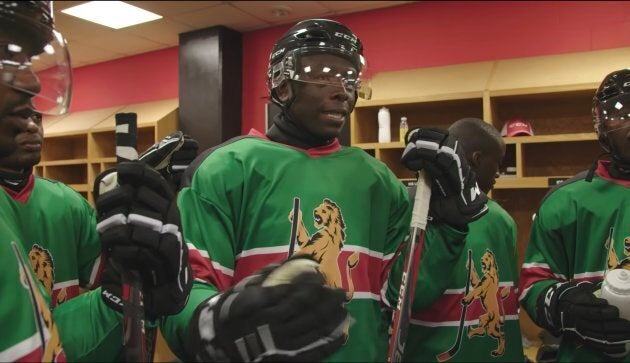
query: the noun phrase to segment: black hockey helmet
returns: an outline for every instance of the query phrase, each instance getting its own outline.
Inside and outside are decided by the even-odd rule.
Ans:
[[[594,125],[596,131],[601,145],[608,152],[613,152],[607,138],[608,132],[613,131],[609,126],[611,122],[621,125],[630,122],[630,69],[623,69],[612,72],[604,78],[596,92],[592,104],[592,113]],[[627,127],[627,124],[622,127]],[[618,130],[618,127],[613,128]]]
[[[346,26],[336,21],[325,19],[310,19],[299,22],[288,30],[274,46],[269,59],[267,78],[267,84],[272,100],[281,106],[285,106],[276,97],[275,90],[285,79],[310,82],[299,65],[302,56],[317,54],[332,54],[346,59],[355,67],[355,73],[350,75],[345,71],[335,79],[329,81],[343,82],[343,86],[349,91],[357,93],[359,97],[370,99],[371,91],[364,81],[367,65],[363,55],[363,46],[359,38]]]
[[[51,1],[0,1],[0,32],[4,36],[0,44],[0,83],[17,90],[34,96],[33,103],[36,111],[47,114],[61,114],[66,112],[69,106],[72,81],[70,60],[65,39],[55,30]],[[23,88],[18,77],[25,72],[36,73],[39,86],[37,90]]]
[[[51,1],[0,1],[0,24],[3,28],[6,26],[16,27],[25,32],[38,36],[48,38],[52,36],[50,31],[54,26]]]

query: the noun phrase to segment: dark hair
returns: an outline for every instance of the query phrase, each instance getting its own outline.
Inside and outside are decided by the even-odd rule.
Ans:
[[[480,151],[493,152],[497,150],[503,142],[500,132],[492,125],[479,118],[463,118],[453,123],[449,128],[449,133],[457,138],[460,144],[463,148],[466,154],[467,159],[470,159],[472,155],[475,151]]]

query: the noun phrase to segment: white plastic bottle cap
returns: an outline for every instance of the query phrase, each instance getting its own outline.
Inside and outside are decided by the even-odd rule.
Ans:
[[[630,295],[630,271],[623,269],[615,269],[608,272],[606,276],[606,285],[615,293],[621,295]]]

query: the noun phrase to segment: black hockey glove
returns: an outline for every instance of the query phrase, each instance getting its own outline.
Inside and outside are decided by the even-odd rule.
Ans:
[[[561,334],[566,338],[573,338],[596,350],[609,354],[624,353],[626,343],[630,342],[630,321],[619,318],[619,311],[617,307],[611,305],[604,299],[596,297],[593,293],[599,288],[599,284],[587,282],[577,282],[573,281],[558,283],[550,286],[540,295],[537,301],[537,323],[557,336]]]
[[[104,255],[107,259],[102,282],[102,293],[105,300],[111,307],[122,309],[120,273],[113,266],[138,271],[142,278],[145,313],[150,319],[178,313],[186,303],[192,284],[192,276],[188,260],[188,250],[181,237],[179,213],[173,191],[159,173],[140,161],[119,163],[115,168],[107,170],[96,179],[94,191],[98,220],[97,229],[100,234]]]
[[[242,362],[259,361],[321,361],[341,347],[345,341],[343,330],[350,318],[344,306],[345,292],[341,289],[335,289],[325,286],[325,281],[318,269],[318,264],[308,257],[302,256],[292,258],[279,265],[273,265],[242,281],[232,288],[207,300],[198,307],[191,324],[192,349],[198,361],[238,361]]]
[[[150,166],[161,173],[171,185],[174,190],[179,190],[183,174],[189,164],[196,158],[198,151],[198,145],[197,141],[189,136],[184,134],[180,131],[176,131],[159,142],[149,148],[139,156],[139,160],[145,161]]]
[[[409,131],[406,137],[407,145],[402,155],[402,162],[409,169],[415,171],[425,170],[432,182],[432,191],[429,214],[431,222],[436,223],[444,222],[459,229],[466,229],[467,224],[483,216],[488,210],[486,205],[487,197],[478,187],[475,174],[468,166],[464,152],[454,137],[450,136],[447,130],[428,128],[417,128]]]

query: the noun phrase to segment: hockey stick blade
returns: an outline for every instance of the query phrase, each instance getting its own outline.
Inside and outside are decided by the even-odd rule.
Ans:
[[[454,345],[447,351],[437,355],[435,359],[439,362],[443,362],[448,360],[455,356],[459,350],[461,345],[463,335],[464,325],[466,314],[468,304],[462,303],[462,309],[458,331]],[[468,296],[470,284],[470,279],[472,267],[472,250],[468,250],[468,257],[467,255],[468,267],[465,292],[464,297]]]
[[[293,255],[296,243],[297,235],[297,231],[300,207],[300,199],[297,197],[294,198],[293,212],[292,225],[290,237],[290,241],[288,257],[290,257]]]
[[[388,362],[402,362],[411,316],[411,311],[422,251],[424,243],[424,239],[427,220],[431,189],[429,182],[423,170],[419,174],[417,187],[414,202],[410,227],[410,237],[403,267],[403,271],[397,304],[392,320],[392,335],[390,339],[388,358]]]

